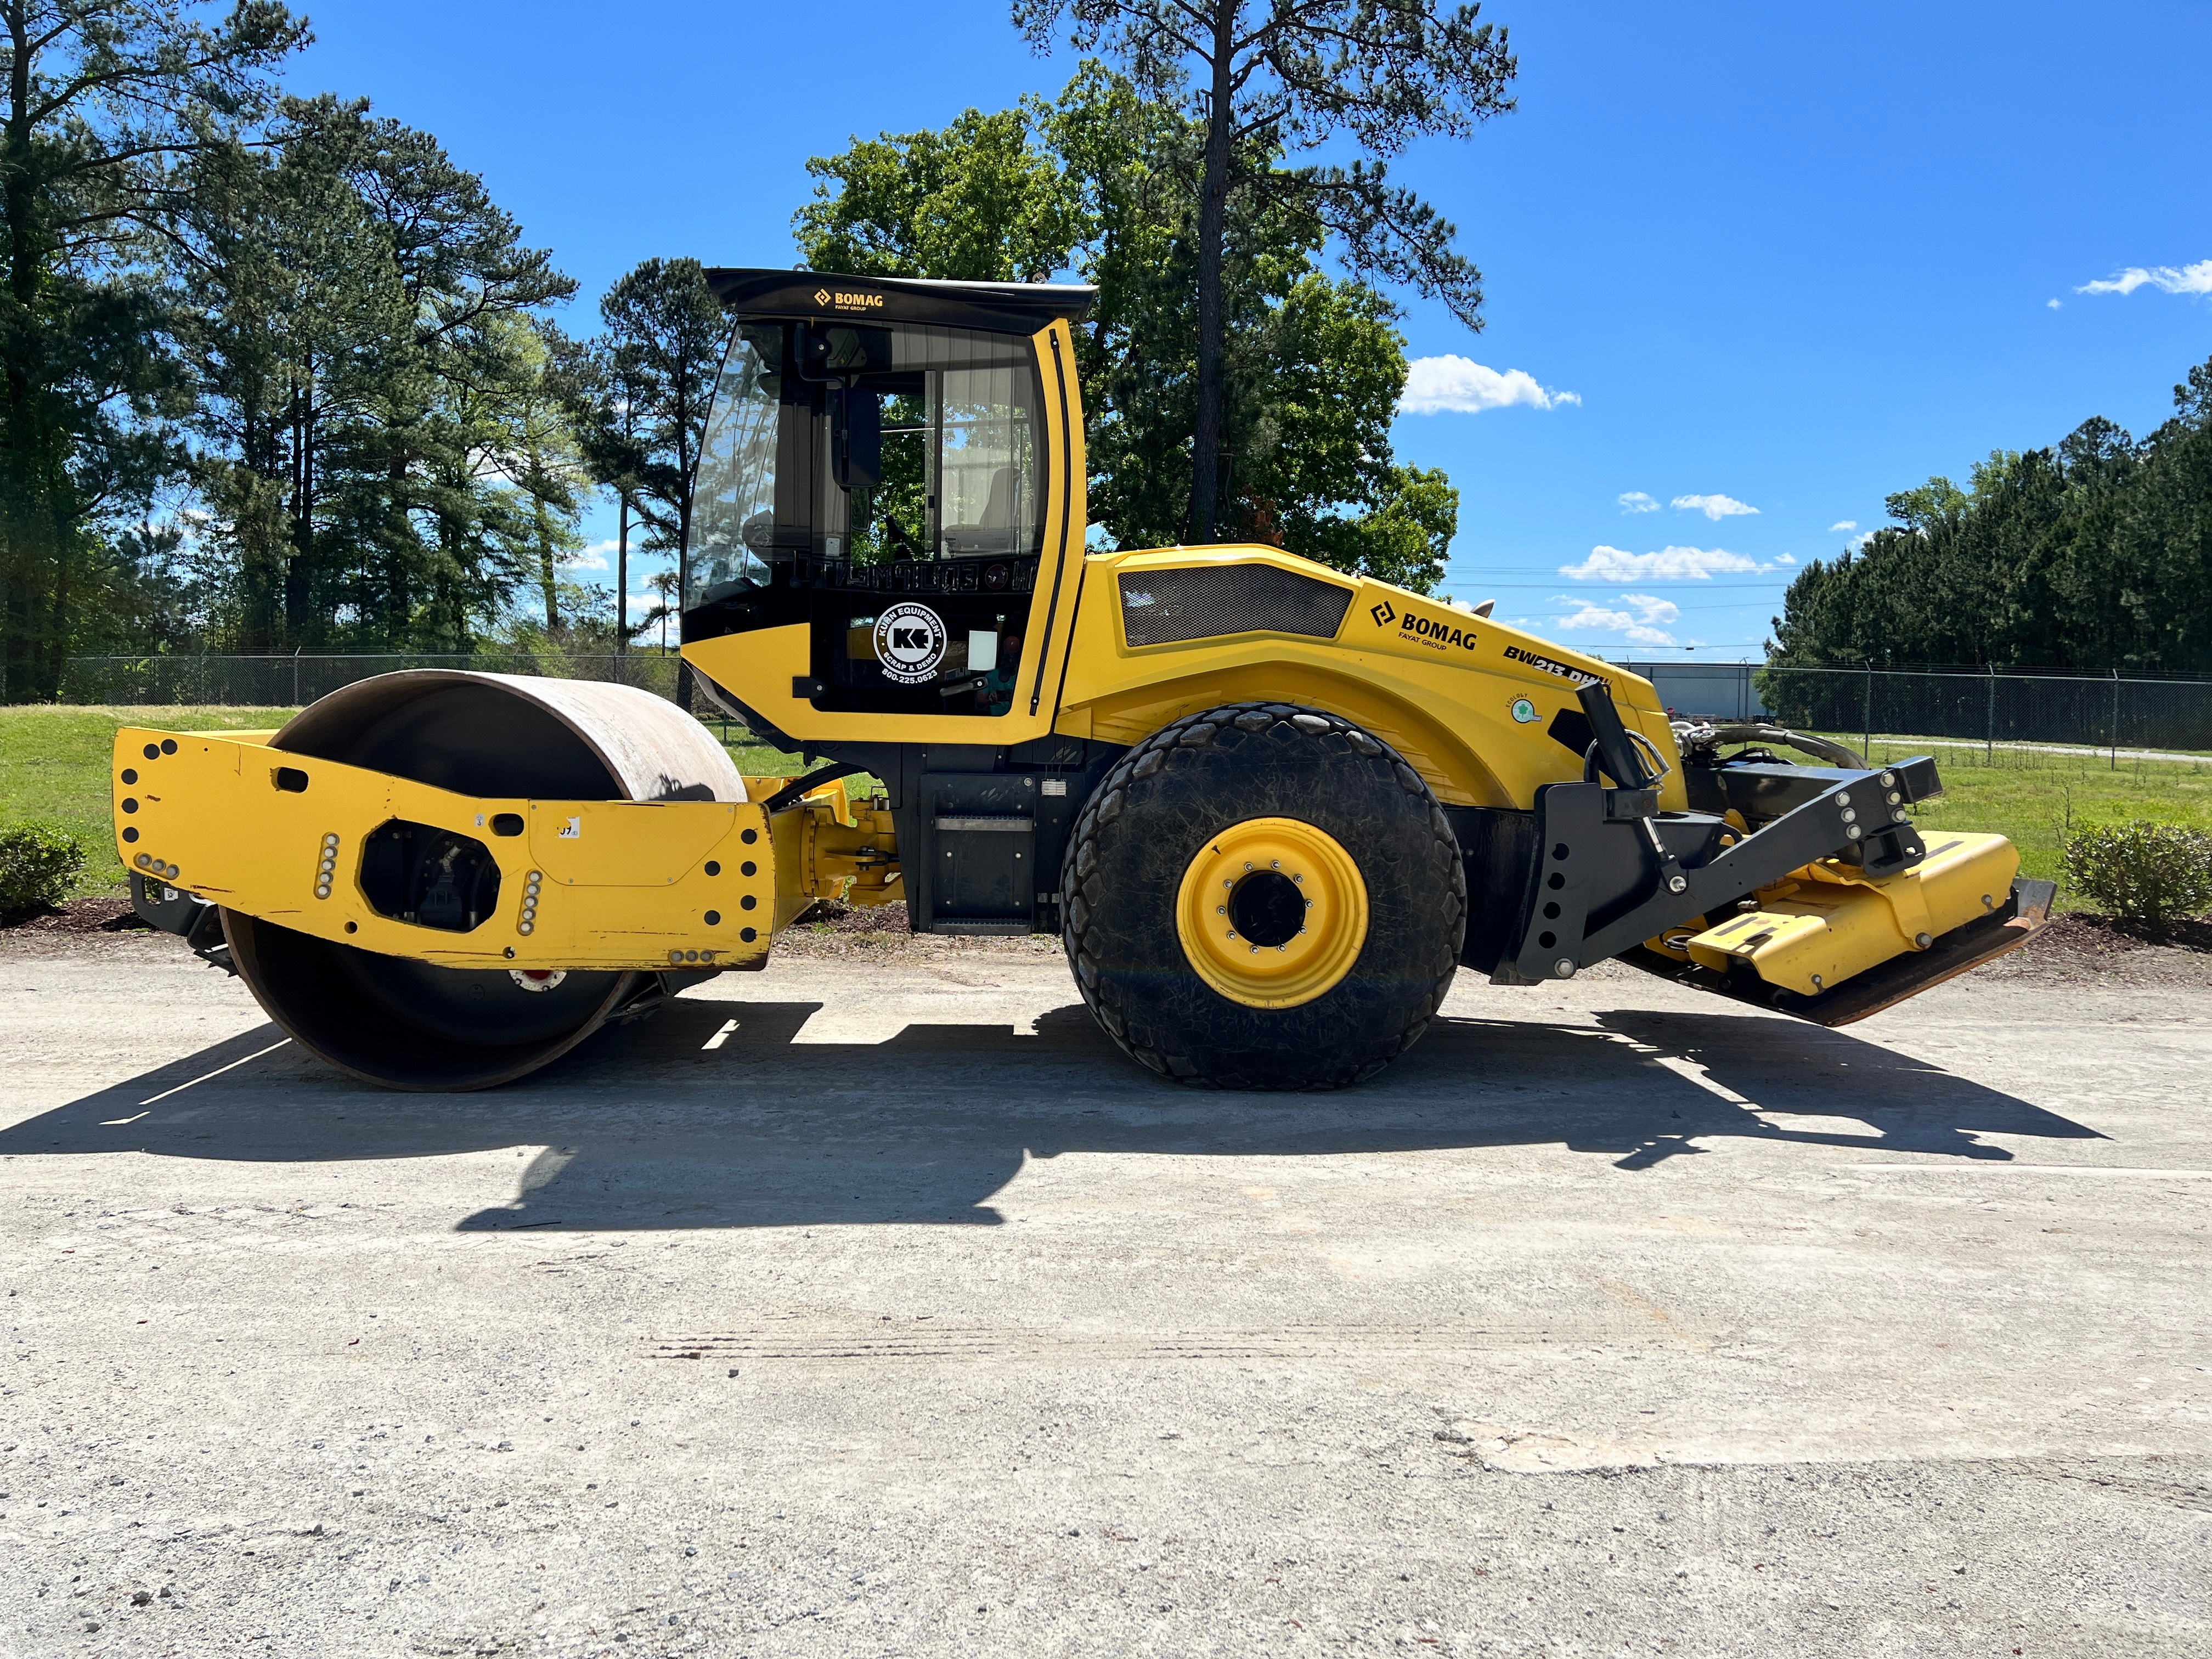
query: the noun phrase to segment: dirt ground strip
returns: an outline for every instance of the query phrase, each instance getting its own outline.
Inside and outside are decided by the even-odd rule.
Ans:
[[[1607,968],[1540,991],[1502,991],[1465,975],[1430,1035],[1374,1083],[1339,1095],[1242,1096],[1180,1090],[1123,1061],[1081,1011],[1052,942],[915,940],[831,922],[757,975],[724,975],[520,1085],[467,1097],[391,1095],[349,1082],[283,1039],[233,981],[143,931],[0,933],[0,1653],[29,1655],[1299,1655],[1314,1653],[2070,1656],[2212,1654],[2211,995],[2197,952],[2068,934],[1844,1031],[1823,1031]]]

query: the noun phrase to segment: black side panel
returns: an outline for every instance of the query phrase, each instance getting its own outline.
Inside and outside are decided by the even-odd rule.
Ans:
[[[902,866],[921,906],[927,931],[945,933],[1031,932],[1040,885],[1037,850],[1038,777],[1026,773],[923,773],[920,792],[930,853],[920,860],[907,858],[902,841]]]
[[[1255,631],[1282,632],[1320,638],[1334,638],[1348,607],[1352,590],[1334,583],[1267,566],[1253,565],[1122,573],[1118,576],[1127,644],[1133,647]]]
[[[1532,811],[1444,805],[1443,811],[1459,842],[1465,869],[1468,898],[1468,919],[1460,960],[1462,964],[1489,974],[1511,945],[1521,918],[1528,910],[1537,860],[1535,817]]]
[[[1060,866],[1074,818],[1104,773],[1124,751],[1121,746],[1070,738],[1048,737],[1006,749],[978,745],[881,744],[839,744],[833,758],[858,766],[883,780],[894,817],[911,928],[919,933],[1057,932]]]

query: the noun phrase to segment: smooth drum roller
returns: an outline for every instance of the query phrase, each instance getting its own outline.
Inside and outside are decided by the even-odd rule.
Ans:
[[[726,751],[695,719],[660,696],[621,685],[422,669],[373,678],[328,695],[300,714],[270,740],[272,747],[374,770],[468,795],[552,800],[744,800],[744,785]],[[624,971],[531,972],[455,969],[362,951],[227,910],[222,918],[237,969],[268,1014],[302,1045],[348,1072],[390,1088],[447,1091],[494,1086],[530,1073],[576,1045],[642,993],[652,975]],[[362,878],[385,895],[378,908],[428,927],[466,928],[496,905],[500,872],[481,842],[397,822],[380,829],[367,851]]]

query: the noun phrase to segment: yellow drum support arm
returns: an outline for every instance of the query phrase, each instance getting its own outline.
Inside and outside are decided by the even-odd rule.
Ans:
[[[376,952],[462,968],[595,969],[748,968],[764,963],[777,921],[778,864],[765,811],[756,803],[580,801],[475,799],[386,775],[225,737],[124,728],[116,739],[113,776],[118,852],[129,870],[288,929]],[[424,926],[378,910],[362,885],[363,849],[374,830],[397,820],[477,841],[497,865],[497,882],[488,908],[464,931]]]

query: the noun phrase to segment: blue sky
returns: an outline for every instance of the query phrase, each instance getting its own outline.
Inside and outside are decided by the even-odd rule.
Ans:
[[[1462,499],[1447,592],[1607,656],[1754,658],[1791,569],[1882,522],[1882,497],[1942,471],[1960,481],[1990,448],[2043,446],[2096,414],[2143,434],[2171,412],[2171,386],[2212,351],[2212,167],[2206,167],[2202,68],[2212,60],[2212,8],[2203,4],[1661,7],[1489,0],[1484,15],[1510,27],[1521,64],[1520,107],[1468,142],[1424,145],[1399,170],[1453,219],[1487,280],[1486,329],[1477,336],[1408,295],[1405,325],[1425,411],[1400,416],[1401,459],[1448,470]],[[369,95],[379,111],[431,131],[583,287],[568,326],[587,328],[598,293],[641,258],[690,254],[714,264],[791,264],[790,213],[809,193],[806,157],[1061,85],[1073,59],[1031,57],[995,3],[813,7],[337,0],[309,8],[319,39],[289,75],[295,89]]]

